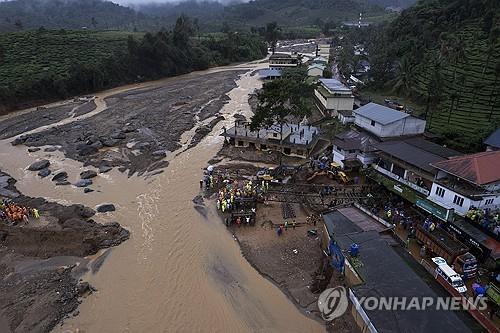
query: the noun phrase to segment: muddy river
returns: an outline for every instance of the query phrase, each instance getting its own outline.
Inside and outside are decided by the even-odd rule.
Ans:
[[[54,166],[68,172],[70,182],[76,181],[83,165],[57,152],[43,152],[27,153],[25,146],[10,146],[10,140],[0,141],[0,168],[18,180],[17,188],[26,195],[43,197],[63,203],[81,203],[93,207],[104,202],[115,203],[117,212],[97,216],[98,222],[117,221],[131,232],[131,239],[119,246],[102,252],[92,258],[89,272],[84,276],[98,291],[85,299],[79,308],[78,316],[65,320],[54,332],[324,332],[324,326],[302,314],[277,287],[256,272],[242,256],[238,244],[219,219],[214,209],[207,205],[207,218],[193,208],[193,198],[199,194],[199,182],[203,169],[222,146],[223,140],[219,136],[222,126],[231,126],[234,113],[249,115],[248,95],[262,84],[252,72],[264,64],[252,63],[243,65],[219,68],[187,75],[201,78],[212,71],[249,69],[237,82],[237,87],[228,94],[230,100],[220,112],[227,118],[215,127],[212,132],[193,148],[185,150],[195,130],[185,132],[181,141],[183,147],[165,158],[170,162],[164,173],[151,177],[130,177],[115,170],[101,176],[94,184],[95,193],[84,194],[73,187],[57,186],[48,179],[41,179],[34,173],[27,173],[24,168],[37,158],[49,158]],[[98,94],[96,110],[81,117],[88,117],[106,110],[104,97],[144,86],[168,84],[178,78],[170,78],[165,80],[123,87]],[[64,123],[75,121],[76,117],[60,122]]]

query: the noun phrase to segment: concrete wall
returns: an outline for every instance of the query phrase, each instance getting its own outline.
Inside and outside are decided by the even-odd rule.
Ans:
[[[356,113],[355,118],[355,124],[364,129],[380,137],[391,137],[409,135],[422,134],[425,130],[425,126],[426,122],[420,119],[412,117],[408,117],[392,123],[385,125],[376,122],[372,126],[372,120],[362,116]]]
[[[355,119],[352,115],[351,117],[347,116],[347,117],[341,114],[338,114],[338,118],[341,123],[345,125],[345,124],[349,123],[353,123],[355,120]]]
[[[428,199],[442,205],[443,207],[448,208],[454,208],[456,213],[463,216],[469,209],[472,205],[478,208],[500,209],[500,194],[485,194],[481,200],[467,197],[437,183],[433,183]],[[460,206],[452,202],[456,195],[465,199],[462,206]],[[438,187],[443,188],[445,192],[443,197],[441,197],[436,194],[436,190]]]
[[[308,70],[308,76],[315,77],[322,77],[323,73],[323,71],[321,69],[317,68],[313,68]]]
[[[347,95],[336,97],[330,97],[326,98],[317,90],[315,90],[315,95],[324,107],[331,112],[331,116],[337,116],[337,111],[342,110],[353,110],[354,102],[354,97],[350,97]]]
[[[362,152],[358,153],[357,158],[363,165],[365,167],[371,164],[376,160],[377,156],[373,153],[360,153]]]
[[[354,153],[349,153],[344,150],[342,150],[338,148],[334,148],[333,151],[333,162],[335,162],[339,164],[343,168],[344,168],[344,164],[342,161],[347,158],[348,159],[358,159],[363,165],[365,167],[369,165],[375,161],[376,157],[377,156],[373,153],[363,153],[356,149]]]

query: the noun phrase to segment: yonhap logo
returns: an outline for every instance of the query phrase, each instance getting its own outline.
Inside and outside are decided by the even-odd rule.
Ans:
[[[318,307],[324,320],[326,321],[330,321],[343,315],[346,311],[348,307],[348,301],[346,289],[341,286],[336,287],[327,289],[321,293],[318,299]]]

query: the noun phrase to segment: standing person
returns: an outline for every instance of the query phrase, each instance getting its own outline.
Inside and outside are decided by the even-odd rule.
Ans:
[[[277,235],[280,236],[281,236],[282,232],[282,226],[280,225],[277,229]]]
[[[285,230],[288,230],[288,221],[285,220],[284,226]]]
[[[292,222],[292,227],[295,231],[296,226],[296,222],[294,219]]]
[[[199,185],[200,185],[200,189],[204,188],[203,187],[203,180],[204,179],[200,180]]]

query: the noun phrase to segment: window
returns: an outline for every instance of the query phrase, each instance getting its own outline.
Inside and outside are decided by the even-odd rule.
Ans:
[[[238,146],[243,146],[244,144],[244,142],[242,141],[238,141]]]
[[[491,199],[487,199],[485,202],[485,205],[489,205],[493,204],[494,199],[493,198],[489,198]]]
[[[443,188],[437,186],[435,192],[435,194],[441,197],[444,197],[445,191]]]
[[[455,195],[454,198],[453,203],[461,207],[462,207],[464,202],[464,198],[457,195]]]
[[[373,119],[371,122],[371,126],[375,126],[375,122]]]

